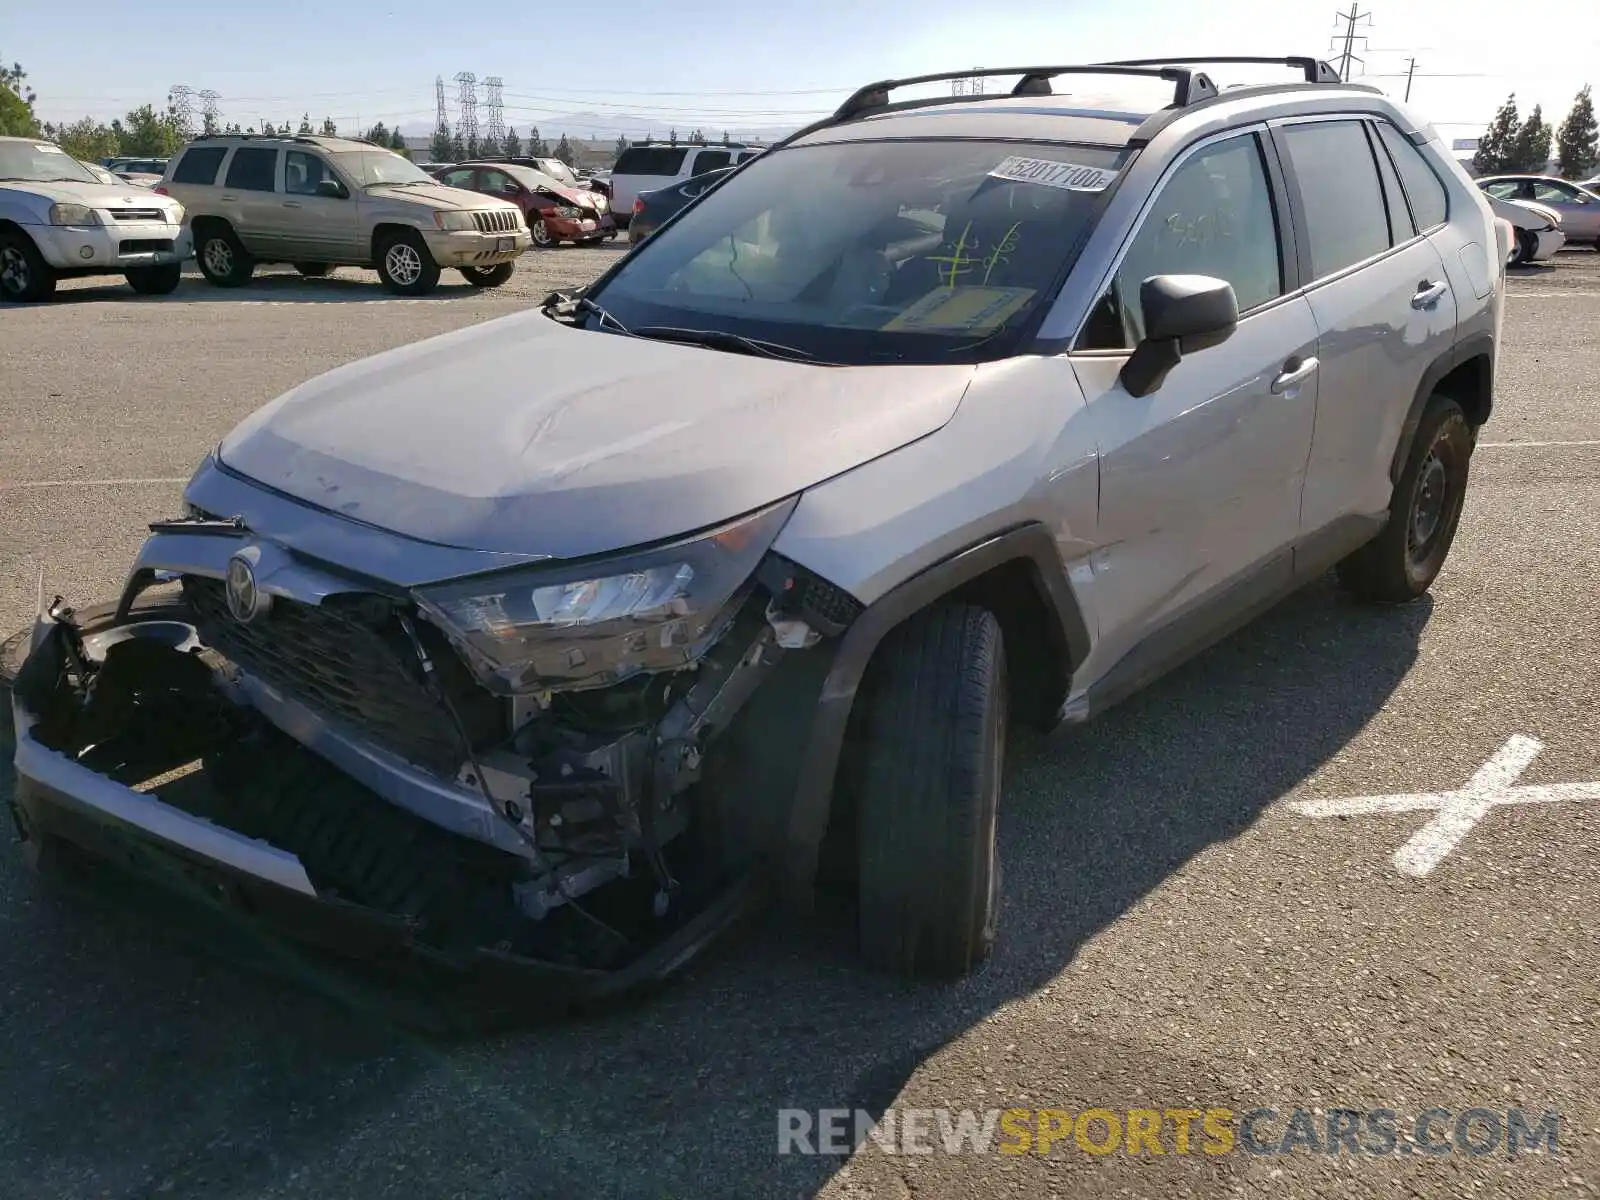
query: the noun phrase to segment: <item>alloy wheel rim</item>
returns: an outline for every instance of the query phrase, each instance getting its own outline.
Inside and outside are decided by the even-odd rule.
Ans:
[[[8,290],[18,293],[25,291],[29,283],[29,271],[27,261],[20,251],[13,247],[7,247],[0,251],[0,282]]]
[[[206,264],[214,274],[226,276],[233,271],[233,256],[231,248],[226,242],[220,239],[212,239],[205,244],[205,258]]]
[[[541,246],[546,246],[550,244],[551,239],[547,228],[542,220],[535,223],[530,232],[535,243]]]
[[[404,243],[400,243],[390,247],[385,256],[386,269],[391,279],[403,286],[415,283],[421,273],[422,266],[420,257],[414,248]]]

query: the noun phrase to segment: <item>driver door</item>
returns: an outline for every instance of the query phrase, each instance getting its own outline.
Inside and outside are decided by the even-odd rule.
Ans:
[[[1287,211],[1278,172],[1263,135],[1252,130],[1199,144],[1170,170],[1129,241],[1104,295],[1086,323],[1071,358],[1089,407],[1100,450],[1100,550],[1092,559],[1107,660],[1114,661],[1157,628],[1192,616],[1199,627],[1223,620],[1285,586],[1292,576],[1292,548],[1301,531],[1300,511],[1317,401],[1317,324],[1304,297],[1287,294]],[[1237,329],[1225,343],[1184,357],[1155,392],[1132,397],[1119,381],[1119,373],[1144,333],[1138,293],[1143,280],[1163,273],[1219,277],[1234,286],[1240,312]]]
[[[359,263],[367,257],[366,248],[360,245],[357,204],[346,186],[319,155],[308,151],[288,150],[284,154],[283,207],[285,211],[284,238],[288,260],[324,263]],[[323,181],[337,186],[338,195],[323,194]]]

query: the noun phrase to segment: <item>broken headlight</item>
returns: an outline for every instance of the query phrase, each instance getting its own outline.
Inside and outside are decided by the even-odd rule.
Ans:
[[[522,568],[419,589],[415,596],[420,608],[452,637],[485,684],[501,693],[608,686],[640,672],[678,669],[697,660],[720,635],[734,611],[730,601],[741,592],[794,509],[795,497],[718,528],[671,544],[580,563]]]

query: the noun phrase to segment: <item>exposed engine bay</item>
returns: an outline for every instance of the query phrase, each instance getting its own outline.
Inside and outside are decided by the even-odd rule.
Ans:
[[[470,649],[421,605],[373,592],[330,595],[316,605],[281,598],[242,622],[226,582],[209,575],[149,572],[134,580],[115,617],[82,620],[58,600],[14,688],[30,741],[154,802],[252,841],[297,862],[317,900],[379,913],[405,925],[407,936],[438,954],[485,953],[585,972],[619,972],[675,937],[684,942],[761,852],[730,857],[714,814],[740,801],[701,803],[708,757],[766,679],[789,657],[841,633],[860,607],[851,597],[769,553],[692,644],[648,647],[620,678],[574,672],[545,686],[496,695],[470,667]],[[574,635],[572,662],[582,662],[583,637]]]

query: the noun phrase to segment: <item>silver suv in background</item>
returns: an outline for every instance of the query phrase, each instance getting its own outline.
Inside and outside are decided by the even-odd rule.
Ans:
[[[474,287],[496,287],[512,277],[516,259],[532,242],[520,209],[515,204],[443,185],[401,155],[365,142],[322,136],[267,137],[230,135],[197,139],[174,157],[156,191],[180,199],[188,211],[197,262],[206,279],[217,286],[238,287],[248,282],[257,263],[287,262],[308,277],[322,276],[336,266],[372,267],[389,290],[406,295],[424,295],[437,285],[442,268],[456,268]]]
[[[971,76],[971,70],[874,84],[708,190],[588,287],[528,311],[389,352],[303,384],[242,422],[196,469],[180,516],[153,526],[117,604],[75,615],[58,604],[41,614],[15,691],[19,824],[37,857],[62,840],[126,862],[128,843],[184,863],[251,910],[354,953],[404,946],[485,975],[511,1006],[627,987],[679,967],[769,881],[804,906],[820,883],[843,891],[869,964],[914,976],[961,976],[990,953],[1001,913],[996,831],[1009,729],[1086,721],[1331,569],[1356,598],[1388,605],[1422,597],[1443,567],[1461,519],[1477,435],[1492,411],[1509,232],[1428,125],[1371,87],[1342,84],[1325,62],[1288,58],[1051,66],[980,73],[1017,78],[1009,93],[896,101],[897,90]],[[1276,62],[1298,82],[1220,90],[1197,62]],[[129,786],[201,759],[205,788]],[[1106,77],[1127,92],[1090,105],[1082,81]]]
[[[630,146],[619,155],[609,179],[611,209],[619,227],[626,228],[630,224],[635,200],[640,193],[663,188],[670,184],[722,168],[738,165],[758,155],[762,150],[739,144],[714,144],[708,145],[642,142]]]

